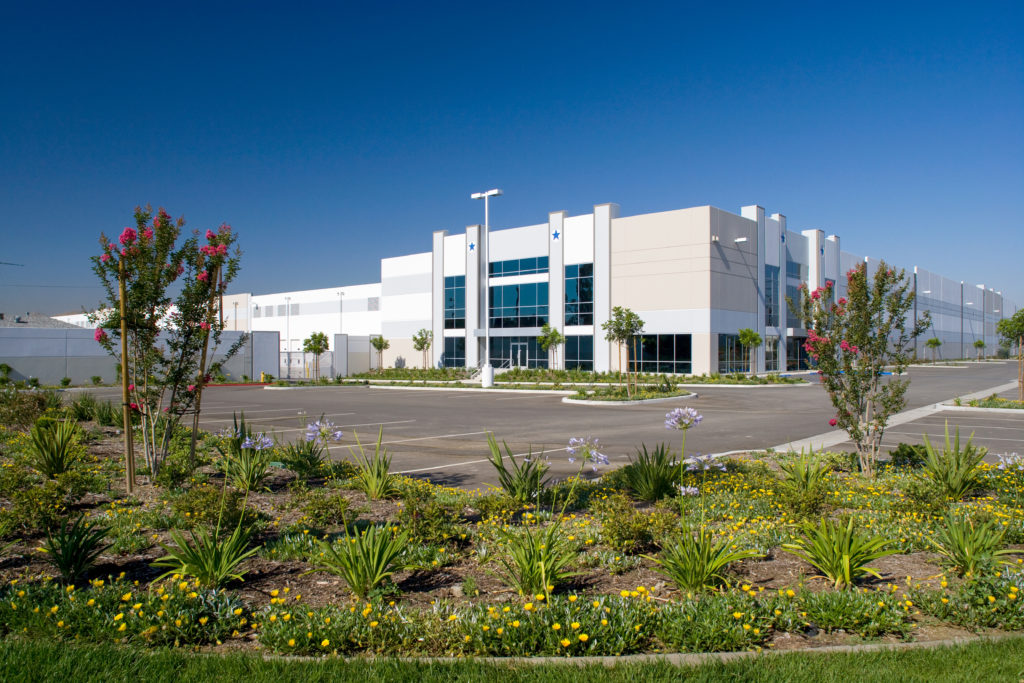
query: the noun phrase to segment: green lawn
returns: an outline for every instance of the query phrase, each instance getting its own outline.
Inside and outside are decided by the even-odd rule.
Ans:
[[[818,681],[867,682],[1019,681],[1024,679],[1024,638],[1015,637],[992,641],[981,641],[954,647],[825,654],[804,653],[774,654],[723,662],[715,661],[698,666],[677,667],[661,662],[620,664],[610,669],[598,664],[582,667],[572,663],[539,665],[492,665],[466,660],[441,663],[424,663],[387,659],[349,662],[338,659],[288,661],[241,654],[218,656],[195,655],[176,650],[145,650],[107,646],[78,646],[42,641],[7,640],[0,644],[0,678],[11,681],[57,680],[80,681],[224,681],[281,683],[355,680],[362,681],[492,681],[515,682],[600,680],[605,681]]]

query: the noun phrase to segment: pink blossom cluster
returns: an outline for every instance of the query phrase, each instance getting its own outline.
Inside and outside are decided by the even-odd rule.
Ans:
[[[197,279],[198,280],[204,282],[208,282],[209,280],[209,274],[207,271],[203,271],[198,274]]]
[[[105,331],[101,328],[96,328],[94,332],[94,337],[95,341],[100,342],[106,339],[107,335]]]
[[[125,227],[123,231],[120,236],[119,240],[121,244],[127,246],[131,244],[136,240],[138,236],[137,231],[130,227]]]
[[[200,252],[208,256],[222,256],[228,253],[227,245],[222,244],[220,245],[211,245],[213,244],[200,247]]]
[[[855,345],[849,344],[847,340],[843,339],[840,343],[840,348],[844,351],[849,352],[855,355],[859,352],[859,347]]]

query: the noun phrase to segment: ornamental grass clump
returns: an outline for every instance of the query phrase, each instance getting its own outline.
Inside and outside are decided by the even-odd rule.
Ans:
[[[1003,547],[1007,530],[994,520],[976,522],[968,516],[959,514],[951,510],[944,515],[943,524],[936,529],[934,538],[928,539],[931,546],[943,557],[944,563],[952,569],[960,576],[974,577],[984,573],[993,571],[998,564],[1010,564],[1005,558],[1014,555],[1015,551]]]
[[[174,546],[160,544],[167,555],[151,563],[154,568],[166,568],[165,572],[158,577],[157,581],[172,575],[194,578],[201,586],[208,588],[219,588],[233,580],[242,580],[246,572],[239,569],[239,565],[258,551],[259,547],[249,548],[253,530],[243,528],[239,523],[230,536],[220,537],[219,528],[212,532],[200,527],[190,530],[188,540],[181,530],[174,529],[169,532]]]
[[[390,472],[391,457],[382,446],[383,427],[381,426],[373,454],[368,457],[357,435],[355,436],[359,453],[349,447],[356,461],[357,472],[352,481],[353,486],[367,495],[367,497],[374,500],[393,497],[399,492],[397,475]]]
[[[496,559],[502,569],[491,573],[521,595],[546,595],[565,580],[582,573],[568,570],[577,560],[577,550],[575,542],[570,540],[557,520],[542,528],[528,524],[519,530],[499,530],[499,537],[506,551]]]
[[[816,459],[812,451],[810,455],[800,454],[799,458],[788,462],[780,462],[779,467],[783,474],[780,489],[785,501],[796,514],[803,516],[819,513],[825,498],[825,486],[829,477],[829,467],[824,463]]]
[[[528,456],[519,464],[506,442],[502,442],[510,464],[506,465],[502,452],[492,434],[488,434],[488,444],[491,454],[490,462],[495,469],[502,488],[515,500],[522,503],[527,503],[535,500],[538,493],[548,482],[546,475],[550,468],[548,464],[540,459],[543,453],[535,459],[531,449]]]
[[[630,464],[623,468],[621,475],[626,486],[635,497],[643,501],[654,502],[670,495],[676,490],[680,477],[680,462],[673,457],[668,444],[662,443],[649,452],[643,444]]]
[[[293,472],[299,481],[304,481],[324,474],[326,461],[324,447],[317,441],[307,441],[303,440],[296,443],[290,443],[285,446],[281,464],[287,469]]]
[[[955,437],[951,443],[947,420],[945,427],[945,442],[942,450],[935,450],[927,436],[923,435],[926,452],[925,460],[920,474],[921,478],[933,484],[947,497],[954,500],[959,500],[983,488],[985,480],[984,474],[979,467],[988,451],[985,447],[972,446],[973,432],[962,449],[960,445],[959,428],[955,428]]]
[[[83,513],[72,523],[65,522],[53,531],[48,531],[44,547],[47,562],[55,568],[66,583],[72,583],[82,576],[90,569],[101,554],[110,544],[105,542],[109,532],[107,527],[95,524],[90,525],[85,521],[85,517]]]
[[[681,591],[698,591],[718,588],[729,585],[727,570],[732,563],[742,560],[761,556],[757,551],[749,549],[745,550],[736,550],[727,538],[717,540],[709,530],[701,526],[696,532],[685,531],[677,541],[667,544],[659,557],[646,557],[658,565],[658,572],[673,581]]]
[[[829,519],[822,519],[818,527],[806,521],[803,526],[803,537],[782,545],[782,549],[803,559],[822,572],[824,578],[830,580],[835,588],[850,588],[858,579],[868,574],[880,579],[877,570],[867,566],[868,562],[897,553],[897,549],[890,548],[892,542],[879,536],[870,536],[854,531],[853,526],[854,521],[851,517],[845,527]]]
[[[31,464],[42,475],[51,479],[70,470],[78,461],[83,453],[79,445],[79,430],[77,424],[71,421],[60,421],[42,417],[31,429]]]
[[[360,534],[350,535],[346,529],[345,538],[323,546],[324,554],[314,559],[316,571],[326,571],[343,579],[355,596],[364,600],[399,568],[398,560],[408,545],[408,535],[404,532],[399,533],[395,526],[384,527],[370,526]]]

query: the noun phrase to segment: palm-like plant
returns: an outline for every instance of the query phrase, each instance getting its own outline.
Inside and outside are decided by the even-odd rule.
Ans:
[[[860,577],[868,574],[880,578],[876,570],[865,565],[871,561],[899,552],[890,548],[891,542],[879,536],[869,536],[854,531],[852,517],[845,527],[828,519],[822,519],[818,527],[808,522],[803,525],[804,537],[782,546],[785,551],[800,557],[814,566],[837,588],[851,587]]]
[[[201,585],[211,588],[218,588],[232,580],[242,580],[246,572],[239,570],[239,565],[258,551],[259,547],[248,548],[252,532],[242,528],[241,521],[230,536],[222,538],[219,533],[219,527],[213,532],[200,528],[190,531],[188,540],[180,530],[172,530],[170,534],[175,546],[161,545],[167,555],[153,562],[152,566],[167,569],[156,581],[175,574],[196,579]]]
[[[367,455],[357,435],[355,435],[358,449],[358,453],[350,447],[352,453],[357,462],[358,471],[353,481],[353,485],[359,490],[363,491],[369,499],[379,499],[394,496],[398,491],[398,477],[390,472],[391,457],[382,446],[383,427],[381,426],[372,456]]]
[[[997,564],[1009,564],[1002,558],[1015,554],[1013,550],[1004,547],[1005,530],[994,520],[978,523],[964,515],[958,515],[950,510],[945,515],[943,525],[936,530],[935,537],[928,540],[949,566],[961,576],[975,576]]]
[[[521,463],[517,461],[506,442],[502,442],[511,464],[506,466],[502,452],[492,434],[488,434],[488,443],[491,453],[490,460],[496,471],[502,488],[511,496],[518,501],[523,503],[530,502],[545,485],[549,479],[545,476],[550,468],[547,464],[538,458],[534,458],[531,450],[529,455]]]
[[[576,548],[563,531],[560,523],[556,521],[541,530],[527,524],[521,531],[504,530],[500,531],[507,553],[497,559],[503,570],[492,574],[522,595],[549,594],[550,590],[568,578],[580,574],[567,570],[576,559]]]
[[[637,452],[637,456],[622,471],[626,486],[640,500],[654,502],[671,494],[680,478],[680,471],[682,464],[673,458],[668,444],[662,443],[649,452],[644,444]]]
[[[86,523],[84,513],[69,525],[66,521],[56,530],[48,533],[45,548],[47,561],[56,568],[65,582],[72,583],[89,570],[100,555],[110,544],[104,542],[109,532],[109,528],[99,525],[90,525]]]
[[[404,532],[398,533],[397,527],[381,527],[371,526],[364,533],[349,536],[346,529],[346,538],[334,544],[324,544],[325,553],[314,560],[318,570],[326,571],[342,578],[357,597],[365,600],[369,593],[397,570],[397,560],[408,544],[408,535]]]
[[[660,557],[648,557],[659,566],[658,572],[672,580],[680,590],[695,591],[728,585],[726,571],[729,565],[740,560],[761,556],[754,550],[732,550],[730,542],[726,539],[716,541],[710,531],[702,527],[695,533],[685,532],[680,540],[665,547]]]
[[[81,455],[81,451],[78,447],[78,425],[71,421],[59,421],[45,418],[38,421],[31,431],[32,453],[32,465],[42,474],[51,479],[71,469]]]
[[[984,484],[984,475],[978,467],[989,450],[972,446],[973,432],[962,449],[960,445],[959,428],[955,428],[955,437],[951,443],[947,420],[945,424],[945,439],[944,446],[940,451],[934,448],[926,435],[923,435],[926,453],[920,476],[936,484],[946,497],[958,500],[982,488]]]

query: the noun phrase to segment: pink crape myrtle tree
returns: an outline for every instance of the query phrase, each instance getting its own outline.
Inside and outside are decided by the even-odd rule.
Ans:
[[[831,286],[810,291],[802,284],[798,313],[808,331],[805,347],[815,365],[836,412],[829,424],[845,430],[856,445],[861,472],[872,475],[880,446],[889,418],[904,408],[909,381],[900,377],[910,362],[913,341],[928,329],[930,322],[927,313],[915,323],[907,318],[915,297],[903,270],[896,270],[882,262],[871,279],[865,262],[847,272],[847,295],[837,299]]]
[[[106,293],[106,299],[90,317],[96,327],[95,338],[120,363],[125,348],[127,375],[125,402],[140,423],[143,460],[152,477],[157,477],[168,455],[173,434],[185,416],[193,416],[193,445],[203,387],[209,380],[209,361],[219,345],[224,324],[219,301],[239,270],[240,252],[235,245],[237,237],[226,223],[216,231],[206,230],[205,237],[196,232],[178,244],[185,220],[172,218],[165,210],[135,208],[135,227],[125,227],[117,238],[100,237],[101,252],[92,258],[93,268]],[[134,478],[131,442],[128,438],[126,477],[131,488]],[[245,340],[244,336],[221,354],[221,362],[238,352]]]

